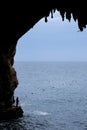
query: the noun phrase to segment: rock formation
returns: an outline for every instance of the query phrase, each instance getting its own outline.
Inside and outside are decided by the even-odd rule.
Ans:
[[[51,11],[51,16],[53,19],[53,14],[55,11],[55,10],[59,11],[62,18],[62,20],[67,19],[70,21],[72,14],[73,19],[76,21],[78,21],[78,29],[79,27],[80,31],[83,31],[84,28],[86,28],[87,22],[87,12],[86,1],[78,0],[44,0],[38,1],[40,0],[34,1],[28,1],[24,0],[19,2],[19,4],[17,0],[13,1],[9,1],[5,1],[0,4],[1,8],[0,9],[0,28],[1,34],[0,53],[0,107],[1,109],[4,105],[6,108],[11,107],[14,102],[14,91],[18,84],[18,82],[16,72],[14,68],[13,69],[14,60],[14,56],[16,52],[16,47],[18,39],[36,24],[40,19],[44,17],[45,21],[46,22],[47,22],[47,18]]]

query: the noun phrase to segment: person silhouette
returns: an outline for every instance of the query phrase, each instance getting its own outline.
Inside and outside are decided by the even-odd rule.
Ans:
[[[19,100],[17,96],[16,101],[16,106],[20,105],[19,104]]]

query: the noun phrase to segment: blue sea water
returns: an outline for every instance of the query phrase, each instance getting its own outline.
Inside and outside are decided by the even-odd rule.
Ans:
[[[21,102],[19,102],[23,109],[24,113],[23,117],[18,119],[10,120],[12,121],[2,122],[0,124],[0,130],[87,130],[87,62],[15,62],[14,66],[16,71],[17,71],[17,75],[19,82],[19,84],[15,91],[15,99],[18,95],[20,101]]]

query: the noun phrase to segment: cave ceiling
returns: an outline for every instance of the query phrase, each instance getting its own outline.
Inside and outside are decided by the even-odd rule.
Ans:
[[[86,29],[87,21],[87,6],[86,1],[78,0],[45,0],[29,1],[27,0],[19,2],[17,0],[13,1],[4,1],[1,5],[1,41],[4,41],[1,43],[1,47],[2,46],[0,50],[4,49],[2,48],[8,49],[13,43],[13,45],[17,43],[17,40],[34,26],[40,19],[44,18],[45,20],[45,22],[47,22],[47,18],[51,12],[51,17],[53,17],[53,12],[54,14],[55,10],[59,11],[59,12],[61,16],[63,21],[65,20],[63,19],[68,19],[69,21],[71,20],[71,16],[73,17],[74,21],[77,21],[78,27],[81,30],[79,31],[84,31],[85,27]],[[6,46],[6,47],[4,46],[5,44]]]

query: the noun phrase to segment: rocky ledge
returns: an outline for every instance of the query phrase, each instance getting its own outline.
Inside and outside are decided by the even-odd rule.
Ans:
[[[12,106],[11,108],[7,108],[3,109],[5,108],[1,109],[0,110],[0,120],[6,120],[11,119],[18,118],[23,116],[23,111],[21,107],[22,106]]]

